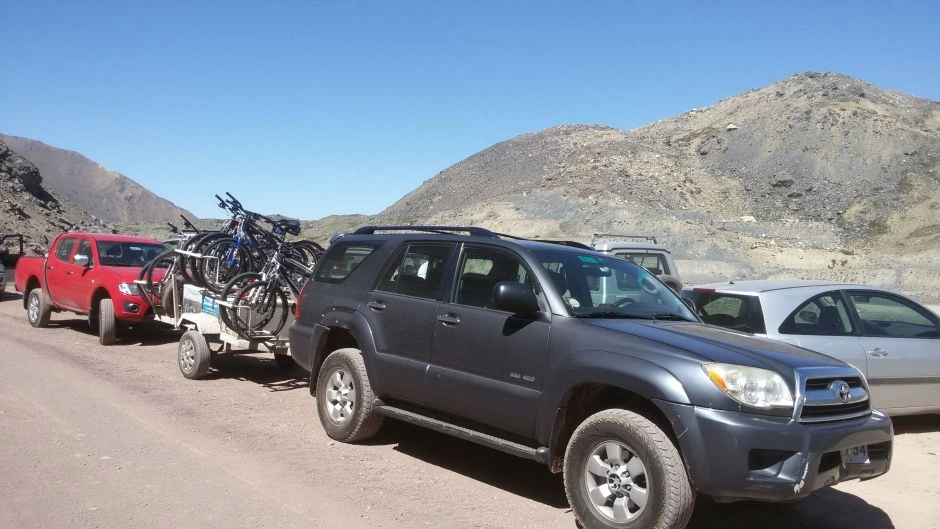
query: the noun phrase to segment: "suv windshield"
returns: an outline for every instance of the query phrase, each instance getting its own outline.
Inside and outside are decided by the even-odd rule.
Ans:
[[[618,258],[591,253],[583,253],[542,251],[534,253],[550,276],[572,316],[583,318],[630,318],[698,321],[695,316],[678,296],[646,269]]]

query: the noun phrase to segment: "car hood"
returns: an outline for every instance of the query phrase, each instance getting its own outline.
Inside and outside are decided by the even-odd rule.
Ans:
[[[688,351],[707,361],[744,365],[788,371],[800,367],[846,367],[845,363],[826,355],[783,342],[755,336],[697,322],[683,322],[611,319],[612,320],[582,320],[589,324],[608,329],[633,335]]]

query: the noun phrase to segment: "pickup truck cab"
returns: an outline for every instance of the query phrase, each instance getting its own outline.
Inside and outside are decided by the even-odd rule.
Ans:
[[[891,462],[893,429],[890,419],[870,406],[869,387],[858,370],[836,359],[798,347],[703,324],[675,293],[645,268],[577,243],[523,240],[499,235],[478,227],[364,227],[333,240],[299,297],[289,339],[294,360],[311,373],[310,385],[321,424],[329,437],[346,443],[375,436],[385,417],[408,422],[547,464],[553,472],[563,472],[567,497],[582,528],[681,529],[688,523],[698,494],[722,501],[751,500],[792,503],[820,488],[851,479],[871,479],[886,472]],[[601,297],[604,283],[616,284],[618,299]]]
[[[656,238],[652,236],[594,233],[590,245],[596,251],[632,262],[645,268],[659,278],[677,293],[681,293],[683,287],[679,272],[670,250],[664,245],[657,242]]]
[[[15,273],[16,290],[23,293],[28,320],[33,327],[47,326],[52,312],[67,311],[88,316],[90,325],[98,330],[100,342],[104,345],[114,344],[118,323],[131,324],[140,322],[152,316],[149,306],[141,296],[138,287],[134,282],[145,264],[164,251],[164,246],[156,240],[141,237],[99,233],[81,233],[69,232],[57,236],[45,257],[22,257],[19,261]]]

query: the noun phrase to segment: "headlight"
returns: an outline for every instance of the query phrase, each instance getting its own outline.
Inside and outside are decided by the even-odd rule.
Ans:
[[[138,285],[134,283],[120,283],[118,286],[119,291],[124,295],[133,296],[140,295],[140,290]]]
[[[775,372],[765,369],[729,364],[710,363],[702,365],[705,371],[718,388],[735,400],[745,405],[759,408],[788,407],[792,408],[794,402],[792,394],[785,380]]]

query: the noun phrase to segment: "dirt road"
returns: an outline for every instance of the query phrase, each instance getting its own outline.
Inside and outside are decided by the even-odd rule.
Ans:
[[[292,528],[467,528],[575,528],[559,476],[550,474],[543,466],[390,420],[376,439],[365,445],[344,445],[330,441],[319,426],[303,371],[283,372],[266,356],[220,357],[208,380],[190,381],[181,377],[176,364],[177,334],[151,331],[132,337],[125,335],[118,346],[101,347],[83,319],[56,313],[49,329],[33,329],[27,323],[20,299],[7,294],[0,306],[0,528]],[[940,416],[898,420],[895,463],[889,475],[867,482],[853,482],[822,491],[801,504],[788,506],[745,504],[720,505],[700,500],[690,528],[793,528],[914,529],[939,527],[940,508]]]

